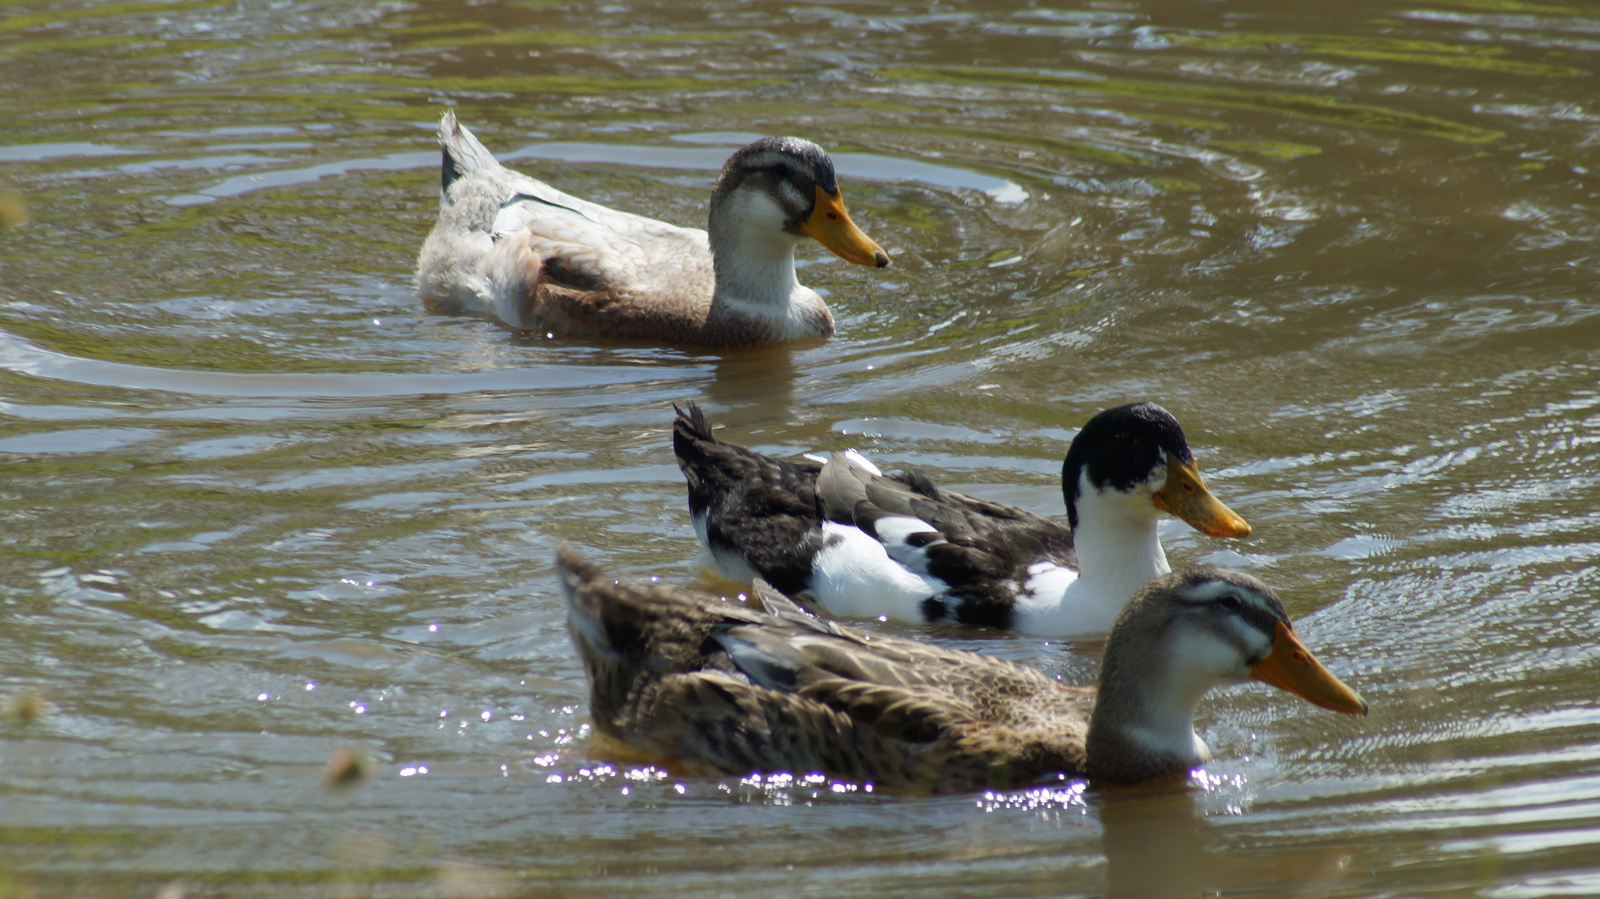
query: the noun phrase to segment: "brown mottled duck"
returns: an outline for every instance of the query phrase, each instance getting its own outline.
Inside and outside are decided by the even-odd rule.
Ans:
[[[1210,689],[1254,678],[1341,713],[1366,714],[1366,702],[1319,663],[1299,639],[1275,592],[1251,575],[1215,568],[1192,568],[1166,575],[1145,586],[1124,609],[1108,639],[1098,688],[1066,685],[1021,664],[853,628],[813,617],[758,580],[754,607],[656,583],[637,583],[611,578],[564,544],[557,552],[572,636],[589,675],[594,728],[651,756],[726,775],[816,773],[891,789],[945,792],[1022,786],[1063,775],[1127,783],[1186,772],[1211,757],[1192,726],[1198,702]]]

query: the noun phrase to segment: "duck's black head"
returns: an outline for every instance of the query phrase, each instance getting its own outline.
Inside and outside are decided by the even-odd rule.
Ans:
[[[1111,489],[1126,493],[1157,478],[1164,478],[1169,458],[1191,465],[1193,458],[1182,429],[1173,415],[1153,402],[1139,402],[1109,409],[1094,416],[1073,439],[1063,464],[1062,485],[1070,526],[1076,528],[1078,524],[1076,501],[1083,473],[1087,472],[1089,484],[1097,490]]]

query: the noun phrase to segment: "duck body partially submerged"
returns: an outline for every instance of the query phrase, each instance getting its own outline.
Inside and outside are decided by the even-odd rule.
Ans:
[[[940,489],[920,472],[885,474],[859,453],[834,454],[824,462],[779,460],[715,438],[703,413],[694,406],[680,412],[674,424],[674,450],[688,485],[688,504],[696,532],[718,572],[739,582],[761,577],[787,593],[807,597],[835,615],[994,626],[1047,636],[1103,634],[1137,588],[1170,570],[1158,533],[1159,517],[1170,513],[1212,536],[1243,537],[1250,526],[1209,493],[1175,418],[1154,403],[1135,403],[1098,413],[1075,437],[1063,463],[1063,491],[1068,513],[1066,526],[1028,511]]]
[[[979,654],[878,634],[814,618],[760,580],[752,603],[732,602],[661,584],[618,581],[563,545],[557,558],[574,642],[587,670],[595,729],[653,756],[725,775],[813,773],[900,790],[940,793],[1021,786],[1062,775],[1128,783],[1185,772],[1211,758],[1192,726],[1199,699],[1212,688],[1256,678],[1339,712],[1366,714],[1366,702],[1322,666],[1300,642],[1275,593],[1250,575],[1216,569],[1193,569],[1164,576],[1144,587],[1123,612],[1109,638],[1099,688],[1067,686],[1029,667]]]
[[[563,336],[618,338],[704,346],[723,346],[830,336],[835,320],[820,295],[799,283],[794,271],[794,249],[814,238],[845,259],[864,265],[887,266],[888,256],[850,221],[828,155],[813,143],[796,138],[764,138],[736,151],[721,172],[712,195],[708,231],[682,227],[576,198],[500,164],[451,111],[444,112],[437,135],[442,148],[441,212],[419,255],[415,284],[421,296],[465,310],[488,313],[514,328],[543,330]]]

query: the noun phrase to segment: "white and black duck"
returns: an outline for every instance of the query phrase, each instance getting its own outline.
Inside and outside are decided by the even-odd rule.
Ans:
[[[824,462],[779,460],[717,439],[699,408],[680,409],[674,425],[674,449],[688,486],[688,503],[694,527],[715,568],[726,578],[747,582],[759,576],[786,593],[805,596],[835,615],[986,625],[1050,637],[1104,633],[1136,589],[1170,570],[1158,533],[1159,517],[1170,513],[1212,537],[1245,537],[1251,527],[1209,492],[1175,417],[1148,401],[1118,407],[1096,414],[1073,439],[1062,467],[1067,526],[1021,509],[941,490],[919,472],[883,474],[859,453],[834,454]]]

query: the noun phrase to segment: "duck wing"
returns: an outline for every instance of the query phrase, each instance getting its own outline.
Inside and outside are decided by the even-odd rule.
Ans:
[[[705,230],[682,228],[650,218],[616,210],[569,195],[520,174],[507,185],[516,189],[501,200],[490,228],[496,255],[530,254],[541,262],[543,280],[552,286],[574,291],[611,293],[620,297],[680,291],[685,283],[703,285],[705,304],[709,305],[712,283],[712,259]]]
[[[811,771],[894,787],[943,791],[1022,783],[1052,771],[1081,772],[1091,689],[1065,687],[1033,669],[984,656],[866,632],[807,617],[788,601],[774,614],[659,584],[636,584],[609,578],[564,545],[558,553],[573,635],[589,671],[596,728],[655,753],[727,773]]]
[[[857,526],[883,543],[890,557],[916,572],[937,578],[947,584],[948,615],[964,623],[1009,627],[1019,591],[1040,563],[1076,570],[1077,564],[1071,529],[1048,519],[1015,507],[940,490],[920,470],[881,476],[835,453],[818,477],[818,495],[828,519]]]
[[[556,326],[574,334],[638,328],[660,332],[663,319],[692,322],[709,308],[714,279],[708,238],[704,230],[676,226],[574,197],[538,180],[503,166],[449,110],[442,115],[437,137],[442,149],[440,217],[419,258],[417,284],[423,295],[489,311],[516,327]]]

